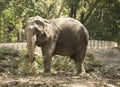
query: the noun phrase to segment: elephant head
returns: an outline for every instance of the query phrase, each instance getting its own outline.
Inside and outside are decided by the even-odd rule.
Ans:
[[[53,27],[47,20],[40,17],[41,16],[38,16],[34,17],[30,17],[26,22],[26,26],[25,30],[26,28],[26,32],[27,46],[28,52],[31,64],[35,59],[34,56],[34,51],[35,43],[40,45],[38,46],[40,46],[45,42],[43,41],[49,40],[49,39],[53,34]]]

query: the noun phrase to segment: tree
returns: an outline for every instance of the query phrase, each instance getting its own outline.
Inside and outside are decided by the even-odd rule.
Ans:
[[[91,39],[107,40],[111,40],[115,41],[119,43],[120,41],[118,38],[119,38],[120,26],[119,27],[120,21],[120,16],[118,15],[120,12],[120,2],[117,0],[114,1],[110,0],[102,0],[98,5],[96,8],[96,9],[93,15],[91,15],[91,16],[86,25],[87,25],[90,32]]]
[[[90,39],[108,40],[112,40],[117,42],[120,43],[120,14],[120,0],[15,0],[1,0],[0,3],[0,42],[9,42],[24,41],[25,39],[25,32],[24,28],[25,26],[25,22],[29,17],[38,15],[44,18],[49,19],[60,17],[71,17],[76,19],[82,22],[87,28],[90,34]]]
[[[76,15],[80,1],[81,0],[70,0],[68,1],[67,1],[69,9],[69,17],[75,18],[76,20]]]

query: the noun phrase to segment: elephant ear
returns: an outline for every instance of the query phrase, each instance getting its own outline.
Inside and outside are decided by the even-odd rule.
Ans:
[[[42,30],[42,26],[44,29],[44,22],[40,20],[35,20],[36,26],[38,30]]]
[[[47,38],[51,37],[53,34],[53,28],[49,21],[45,19],[44,19],[41,17],[37,16],[35,19],[35,23],[36,23],[38,27],[37,26],[38,30],[43,31],[44,31],[45,34]],[[42,25],[42,26],[41,27],[41,25]]]
[[[44,29],[45,33],[45,34],[48,38],[52,36],[54,33],[53,32],[53,28],[51,24],[47,24],[47,22]]]
[[[34,18],[36,24],[44,24],[44,20],[46,19],[41,18],[43,17],[37,16]]]
[[[44,21],[46,20],[42,18],[43,17],[37,16],[35,18],[34,16],[34,21],[38,30],[43,31],[43,29],[45,25]]]
[[[35,20],[35,23],[38,25],[43,24],[41,25],[45,24],[43,22],[39,20]]]

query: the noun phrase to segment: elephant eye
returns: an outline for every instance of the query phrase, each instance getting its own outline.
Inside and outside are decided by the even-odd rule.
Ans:
[[[37,27],[34,27],[35,30],[38,30]]]
[[[36,27],[34,28],[36,32],[39,32],[38,28]]]
[[[46,37],[46,34],[44,32],[44,37]]]

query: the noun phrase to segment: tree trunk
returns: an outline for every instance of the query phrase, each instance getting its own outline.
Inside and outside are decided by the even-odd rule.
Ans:
[[[22,40],[22,21],[20,17],[19,19],[19,30],[18,28],[19,35],[19,39],[18,39],[20,43]]]
[[[76,13],[77,9],[72,6],[70,8],[69,17],[77,19],[76,18]]]

